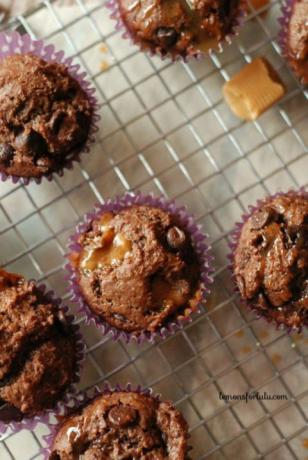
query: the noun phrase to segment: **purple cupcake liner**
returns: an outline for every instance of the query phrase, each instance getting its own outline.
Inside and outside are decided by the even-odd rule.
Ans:
[[[139,345],[147,341],[154,342],[156,337],[165,338],[168,336],[173,335],[179,330],[183,328],[185,324],[192,321],[191,314],[195,312],[200,313],[200,304],[205,301],[210,292],[209,286],[213,281],[211,275],[213,272],[211,265],[213,258],[210,252],[211,249],[207,241],[208,237],[202,231],[201,226],[195,223],[194,217],[187,212],[186,207],[177,205],[174,200],[167,200],[162,197],[155,197],[153,194],[145,195],[139,192],[135,195],[125,194],[126,195],[112,199],[108,199],[105,204],[100,204],[95,207],[93,211],[85,215],[83,222],[76,227],[76,232],[69,240],[69,253],[67,257],[72,253],[78,253],[82,250],[78,242],[79,236],[87,230],[91,222],[104,212],[112,211],[116,212],[133,205],[149,205],[154,207],[158,207],[177,216],[192,238],[192,242],[199,260],[201,269],[200,284],[200,298],[196,298],[196,307],[187,307],[183,316],[164,325],[158,331],[152,332],[146,331],[139,333],[133,332],[129,333],[115,328],[99,317],[93,314],[83,298],[78,281],[78,274],[70,262],[66,267],[69,273],[70,294],[72,301],[76,302],[79,306],[79,312],[86,316],[86,323],[95,325],[105,335],[110,334],[115,341],[121,339],[128,343],[134,339]]]
[[[282,16],[277,19],[281,27],[278,37],[278,40],[281,50],[282,57],[286,60],[293,73],[297,76],[296,72],[295,72],[290,63],[290,55],[288,51],[288,41],[289,25],[295,2],[295,0],[284,0],[281,10]],[[304,84],[303,78],[299,78],[300,82]]]
[[[294,190],[292,189],[286,192],[278,192],[263,199],[258,200],[256,204],[248,206],[249,212],[242,215],[242,220],[236,223],[233,231],[231,232],[230,237],[229,246],[230,252],[227,257],[229,261],[228,265],[234,284],[234,292],[240,295],[240,301],[243,306],[244,307],[249,309],[255,313],[257,312],[256,319],[263,319],[268,324],[274,324],[277,330],[281,330],[288,333],[295,332],[301,333],[304,326],[296,327],[289,327],[282,323],[278,322],[273,318],[262,315],[256,304],[242,298],[237,283],[233,269],[234,263],[234,254],[239,242],[243,227],[248,220],[256,211],[260,210],[265,203],[280,196],[297,196],[301,195],[307,199],[308,199],[308,192],[303,186],[298,190]]]
[[[99,396],[116,392],[131,392],[145,395],[151,397],[157,401],[162,402],[161,396],[159,394],[155,394],[151,388],[145,388],[140,385],[135,386],[129,383],[125,385],[118,384],[113,388],[110,384],[106,382],[102,389],[96,386],[89,389],[84,392],[73,395],[67,403],[62,405],[60,412],[57,415],[60,420],[47,421],[47,423],[50,433],[44,436],[43,439],[44,446],[40,451],[40,455],[44,460],[48,460],[52,450],[52,446],[54,438],[63,419],[79,410],[91,402]],[[192,450],[190,446],[188,446],[188,451]],[[188,434],[188,439],[191,437]]]
[[[0,32],[0,61],[6,57],[17,54],[25,54],[30,53],[48,62],[55,62],[65,65],[69,73],[79,84],[86,94],[92,107],[92,119],[90,128],[88,138],[85,144],[72,151],[67,157],[67,161],[61,168],[50,173],[43,174],[41,177],[33,177],[25,178],[0,172],[0,181],[12,180],[14,184],[19,183],[27,186],[30,182],[34,182],[40,184],[42,179],[45,178],[50,182],[55,175],[62,177],[66,169],[71,170],[75,162],[79,163],[81,160],[80,156],[84,153],[89,153],[91,144],[95,143],[95,135],[98,130],[98,123],[101,117],[98,113],[99,109],[99,105],[97,100],[94,95],[96,90],[86,78],[87,76],[86,72],[83,72],[79,64],[73,64],[73,57],[66,58],[63,50],[57,52],[53,44],[46,45],[43,40],[33,40],[30,35],[26,34],[22,35],[15,31],[11,32]]]
[[[240,0],[239,7],[239,15],[234,19],[234,23],[229,34],[226,35],[223,40],[217,42],[213,48],[209,48],[207,52],[200,50],[187,55],[188,56],[182,56],[176,53],[169,52],[163,54],[159,51],[155,51],[150,48],[141,42],[132,35],[126,26],[122,18],[117,0],[108,0],[106,3],[107,8],[111,11],[111,19],[115,20],[116,24],[115,29],[120,32],[122,32],[122,38],[131,40],[131,44],[137,45],[141,51],[148,53],[151,57],[158,55],[163,60],[170,59],[174,62],[179,61],[187,62],[191,59],[201,59],[206,55],[215,52],[222,53],[224,49],[225,44],[231,45],[233,37],[238,35],[240,26],[241,26],[247,13],[246,0]]]
[[[68,400],[68,393],[76,393],[76,385],[80,380],[80,373],[85,357],[85,346],[79,326],[74,323],[75,317],[69,313],[69,307],[62,305],[62,299],[55,297],[54,291],[46,291],[46,287],[43,283],[37,286],[37,287],[49,301],[58,307],[60,311],[64,313],[68,325],[70,326],[75,338],[76,348],[76,366],[73,380],[69,387],[65,391],[65,393],[61,400],[56,403],[54,408],[49,409],[33,417],[22,416],[21,412],[8,405],[6,409],[0,409],[0,436],[6,434],[6,432],[17,432],[23,429],[33,430],[39,423],[47,423],[51,416],[56,415],[60,409],[62,404]]]

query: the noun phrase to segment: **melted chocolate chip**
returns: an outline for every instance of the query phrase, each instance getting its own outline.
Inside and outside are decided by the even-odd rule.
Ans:
[[[4,143],[5,144],[0,144],[0,163],[6,165],[4,166],[9,166],[14,156],[14,150],[12,146],[8,144]]]
[[[167,241],[170,247],[174,249],[180,249],[186,241],[186,237],[184,231],[175,226],[171,228],[170,228],[167,233]]]
[[[124,427],[136,421],[138,413],[133,407],[126,405],[121,405],[117,406],[114,406],[109,412],[108,417],[111,423],[115,426],[120,427]]]
[[[172,48],[176,43],[178,39],[179,35],[177,31],[173,28],[167,27],[160,27],[156,32],[157,38],[159,42],[160,45],[164,48]]]

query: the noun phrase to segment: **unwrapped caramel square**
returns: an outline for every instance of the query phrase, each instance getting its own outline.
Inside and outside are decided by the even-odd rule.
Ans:
[[[284,96],[286,89],[280,78],[276,72],[265,58],[259,57],[246,66],[228,82],[224,85],[223,92],[225,99],[233,113],[242,119],[250,121],[256,119],[280,99]]]

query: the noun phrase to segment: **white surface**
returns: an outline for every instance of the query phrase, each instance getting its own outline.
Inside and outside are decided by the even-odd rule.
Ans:
[[[76,222],[98,201],[130,189],[163,193],[189,206],[209,234],[216,260],[215,284],[205,312],[180,334],[155,346],[123,345],[101,337],[99,331],[80,323],[89,349],[80,386],[81,390],[107,379],[112,383],[129,381],[150,386],[175,402],[188,419],[192,435],[193,459],[262,459],[273,460],[306,459],[308,454],[302,443],[308,436],[306,428],[308,400],[307,339],[296,341],[266,325],[241,308],[233,293],[226,260],[228,234],[247,206],[266,194],[307,184],[308,109],[304,93],[280,57],[276,37],[280,2],[272,2],[264,16],[250,16],[243,28],[241,34],[223,54],[185,65],[148,57],[122,39],[101,2],[94,2],[88,11],[76,0],[76,7],[52,9],[49,3],[38,12],[21,21],[27,29],[63,49],[69,54],[79,53],[80,61],[94,78],[102,106],[102,120],[98,140],[90,155],[84,157],[81,165],[54,182],[25,188],[8,183],[0,184],[0,263],[9,269],[44,281],[60,295],[67,299],[63,267],[67,238]],[[248,61],[258,55],[266,55],[275,66],[288,88],[288,93],[280,104],[272,108],[255,123],[245,124],[234,117],[222,99],[221,85]],[[0,446],[0,459],[28,460],[38,452],[38,442],[47,428],[41,426],[35,434],[24,432],[8,437]],[[270,393],[287,393],[292,396],[286,403],[260,402],[224,404],[218,397],[218,392],[240,393],[253,388]],[[103,60],[110,64],[109,70],[101,72],[100,65]],[[108,46],[107,54],[100,51],[102,41]]]

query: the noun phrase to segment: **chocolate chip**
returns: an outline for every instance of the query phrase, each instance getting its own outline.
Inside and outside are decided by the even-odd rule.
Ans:
[[[263,245],[264,241],[265,241],[263,235],[261,234],[257,234],[255,238],[252,241],[253,246],[258,247],[262,245]]]
[[[16,144],[17,148],[23,149],[27,149],[30,154],[36,154],[42,156],[48,152],[48,148],[45,139],[37,132],[33,130],[29,130],[31,131],[26,131],[19,135],[16,139]]]
[[[220,6],[218,12],[221,19],[230,18],[232,2],[229,1],[231,0],[223,0],[220,2]],[[216,15],[217,14],[217,10],[214,9],[213,13]]]
[[[60,455],[58,453],[54,452],[52,452],[50,456],[50,460],[61,460]]]
[[[62,126],[66,116],[67,115],[63,112],[59,111],[54,113],[49,123],[52,131],[53,131],[54,134],[58,134],[61,129]]]
[[[58,313],[57,317],[58,323],[57,321],[57,326],[59,330],[60,333],[66,335],[70,333],[71,332],[70,327],[68,323],[65,315],[63,311],[60,310]]]
[[[261,229],[270,221],[273,214],[270,209],[263,209],[265,210],[260,210],[258,211],[252,216],[251,221],[252,228],[256,230],[260,230]]]
[[[169,229],[167,233],[167,241],[170,247],[174,249],[178,249],[182,247],[186,240],[186,237],[184,231],[175,226]]]
[[[74,87],[72,87],[65,90],[64,88],[58,90],[55,94],[55,100],[60,101],[64,100],[63,101],[71,100],[76,97],[77,89]]]
[[[76,118],[79,125],[83,128],[87,128],[89,126],[89,122],[90,120],[88,116],[84,113],[80,111],[79,110],[76,114]]]
[[[169,48],[173,47],[176,43],[178,39],[179,35],[177,31],[173,28],[167,27],[160,27],[156,32],[157,38],[158,40],[160,45],[164,48]]]
[[[14,156],[14,151],[13,147],[9,144],[3,143],[5,144],[0,144],[0,163],[6,165],[4,166],[9,166]]]
[[[23,414],[16,408],[11,405],[7,404],[1,405],[2,401],[1,399],[0,415],[0,419],[2,422],[21,421],[23,417]]]
[[[5,377],[1,380],[0,381],[0,388],[2,388],[6,386],[10,381],[12,378],[10,374],[6,377]]]
[[[126,405],[121,405],[117,406],[114,406],[109,412],[108,416],[109,420],[114,426],[123,427],[124,427],[134,422],[137,418],[138,413],[135,409],[130,406]]]

